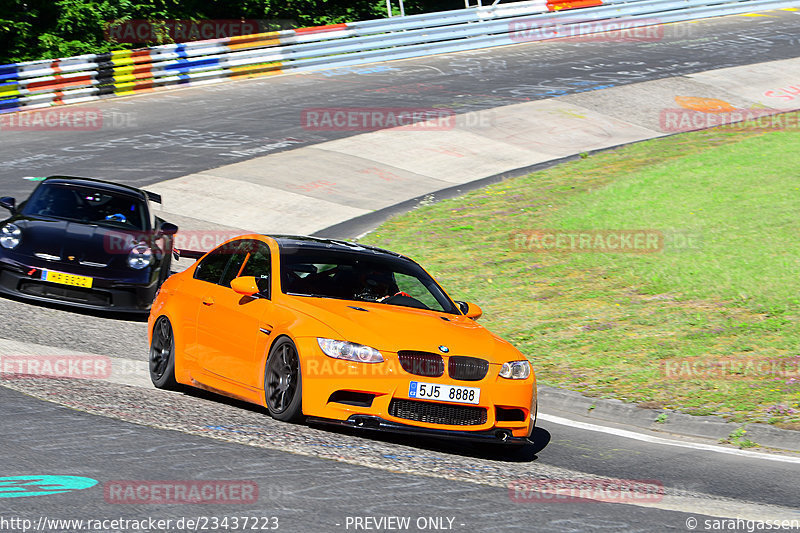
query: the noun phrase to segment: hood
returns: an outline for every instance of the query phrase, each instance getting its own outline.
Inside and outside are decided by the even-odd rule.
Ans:
[[[22,243],[13,251],[29,256],[39,254],[40,259],[44,254],[49,260],[69,262],[89,262],[112,266],[125,264],[133,239],[133,235],[114,229],[76,222],[60,220],[48,220],[22,216],[10,221],[17,225],[22,230]]]
[[[485,328],[465,316],[441,313],[385,304],[307,297],[291,297],[293,308],[315,318],[329,326],[339,333],[340,339],[369,346],[385,352],[396,352],[402,350],[412,350],[436,353],[446,356],[457,355],[479,357],[494,363],[500,363],[514,358],[516,351],[511,345],[495,336]],[[446,354],[439,350],[439,346],[446,346],[449,350]]]

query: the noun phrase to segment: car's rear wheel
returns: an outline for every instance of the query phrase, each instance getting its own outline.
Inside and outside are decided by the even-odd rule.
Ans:
[[[274,344],[267,359],[264,384],[266,407],[273,418],[283,421],[296,421],[302,417],[302,378],[298,353],[295,344],[288,338],[282,338]]]
[[[174,337],[172,327],[169,319],[165,316],[160,316],[156,321],[153,330],[149,358],[149,368],[151,380],[156,388],[173,390],[179,387],[175,377],[174,361],[175,357]]]

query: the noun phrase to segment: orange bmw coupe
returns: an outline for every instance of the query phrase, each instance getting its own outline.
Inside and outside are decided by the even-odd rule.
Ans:
[[[150,348],[149,369],[155,387],[176,389],[182,383],[265,406],[272,417],[282,421],[307,420],[371,429],[503,443],[528,443],[535,424],[537,409],[536,381],[530,363],[516,348],[476,323],[482,311],[474,304],[452,300],[424,269],[407,257],[387,250],[342,241],[296,236],[248,235],[232,239],[200,257],[191,267],[166,279],[153,304],[148,323]]]

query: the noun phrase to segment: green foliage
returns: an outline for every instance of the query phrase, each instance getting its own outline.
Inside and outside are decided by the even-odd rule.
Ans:
[[[721,443],[730,444],[737,446],[741,448],[749,448],[758,446],[758,444],[748,439],[744,438],[746,431],[743,426],[734,431],[729,435],[727,439],[721,439],[720,441]]]
[[[105,30],[109,22],[122,22],[130,20],[172,20],[249,19],[289,21],[292,27],[300,27],[348,22],[386,17],[386,0],[54,0],[3,0],[4,7],[0,12],[0,64],[40,59],[64,57],[163,44],[156,42],[130,44],[113,42],[107,39]],[[410,14],[464,8],[460,0],[408,0],[405,4],[406,14]],[[398,2],[393,0],[394,14],[399,14]]]

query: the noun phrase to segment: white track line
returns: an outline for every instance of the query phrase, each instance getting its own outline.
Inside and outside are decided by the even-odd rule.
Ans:
[[[709,444],[679,441],[645,434],[632,431],[581,422],[558,416],[539,413],[537,418],[548,422],[580,429],[608,434],[655,444],[688,448],[764,460],[800,464],[800,457],[785,456],[738,449],[728,448]]]

